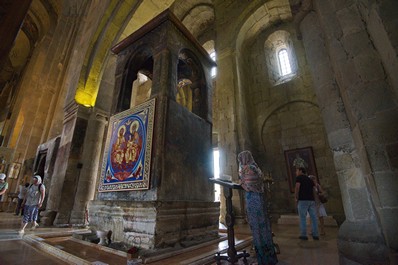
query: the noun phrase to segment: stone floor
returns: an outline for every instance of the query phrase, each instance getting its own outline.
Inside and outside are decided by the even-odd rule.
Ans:
[[[34,231],[27,230],[23,237],[17,233],[20,223],[20,217],[15,216],[11,213],[0,212],[0,265],[28,265],[77,264],[91,264],[102,265],[106,264],[115,265],[127,263],[125,253],[76,239],[71,237],[72,233],[88,231],[69,228],[44,228],[40,227]],[[337,250],[337,227],[326,227],[326,236],[321,237],[320,241],[314,241],[310,238],[307,242],[298,239],[298,225],[273,224],[273,231],[275,235],[274,241],[279,245],[281,252],[278,256],[280,265],[332,265],[339,264]],[[220,240],[157,256],[146,259],[145,263],[153,265],[174,265],[178,264],[195,265],[215,264],[213,257],[215,253],[226,251],[228,244],[223,233],[220,233]],[[235,227],[235,239],[238,251],[244,249],[250,253],[249,264],[255,264],[254,254],[251,248],[250,231],[248,227],[244,225]],[[244,264],[240,260],[237,264]]]

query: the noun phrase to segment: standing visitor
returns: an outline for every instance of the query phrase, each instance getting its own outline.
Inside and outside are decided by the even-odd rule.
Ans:
[[[309,177],[314,183],[316,208],[317,208],[317,214],[319,219],[320,229],[320,235],[325,235],[324,224],[324,217],[328,216],[327,215],[324,205],[321,200],[320,197],[320,196],[325,194],[325,192],[317,181],[316,177],[312,175],[309,176]]]
[[[22,180],[20,185],[19,185],[18,202],[15,214],[16,215],[18,216],[21,211],[21,215],[23,215],[24,211],[22,205],[22,203],[26,195],[29,185],[29,183],[24,183],[26,184],[22,185]]]
[[[278,261],[274,245],[272,239],[272,232],[269,218],[267,215],[267,210],[264,195],[264,187],[261,179],[262,173],[260,169],[255,162],[250,151],[244,151],[238,154],[239,170],[239,177],[242,188],[246,191],[245,193],[247,217],[253,236],[253,243],[255,248],[258,264],[259,265],[272,265],[277,264]]]
[[[0,203],[2,198],[2,197],[5,193],[8,188],[8,184],[5,179],[6,179],[6,175],[4,173],[0,173]]]
[[[19,233],[24,233],[24,230],[29,222],[32,222],[32,230],[37,228],[40,225],[36,222],[39,208],[42,206],[44,200],[45,194],[45,188],[39,175],[35,175],[33,178],[33,184],[30,185],[27,191],[27,193],[22,203],[22,207],[24,207],[24,214],[22,220],[21,228]]]
[[[316,209],[314,190],[314,184],[312,180],[307,176],[307,172],[304,166],[296,169],[295,199],[297,203],[298,210],[300,222],[300,234],[299,238],[303,240],[308,240],[306,228],[306,217],[308,212],[311,218],[312,230],[312,236],[314,240],[319,240],[318,228],[317,224]]]

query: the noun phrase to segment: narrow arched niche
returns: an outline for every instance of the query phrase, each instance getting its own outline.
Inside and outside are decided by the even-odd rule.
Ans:
[[[120,112],[134,107],[146,101],[150,98],[151,94],[152,87],[153,69],[154,61],[152,56],[152,52],[148,49],[139,49],[130,59],[127,63],[124,70],[122,85],[118,98],[116,112]]]
[[[176,101],[183,106],[200,117],[205,118],[207,114],[206,112],[207,108],[206,103],[207,93],[205,76],[203,71],[202,66],[192,52],[187,49],[180,50],[177,71],[177,75],[178,79],[176,95]]]

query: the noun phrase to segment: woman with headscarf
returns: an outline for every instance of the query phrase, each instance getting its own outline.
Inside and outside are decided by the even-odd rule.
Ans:
[[[266,204],[264,198],[264,186],[262,180],[261,181],[262,172],[254,160],[250,151],[244,151],[238,154],[239,170],[239,175],[241,186],[246,191],[245,193],[247,217],[253,236],[253,243],[255,248],[258,264],[259,265],[272,265],[277,264],[278,261],[274,245],[272,239],[272,234],[270,222],[267,212]]]
[[[21,228],[19,233],[24,233],[24,230],[29,222],[32,222],[32,230],[40,225],[36,222],[38,216],[38,212],[43,203],[45,195],[45,188],[39,175],[35,175],[33,178],[33,184],[30,185],[27,191],[27,193],[22,203],[22,207],[24,207],[24,214],[22,220]]]
[[[5,179],[6,179],[6,175],[4,173],[0,173],[0,203],[2,198],[2,197],[5,192],[6,192],[8,188],[8,184]]]

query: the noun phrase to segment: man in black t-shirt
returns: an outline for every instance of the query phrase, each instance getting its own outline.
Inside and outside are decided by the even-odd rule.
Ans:
[[[297,206],[300,219],[300,234],[299,238],[303,240],[308,240],[306,228],[306,221],[307,211],[309,214],[311,219],[312,229],[312,236],[314,240],[319,240],[318,228],[317,221],[316,206],[314,196],[314,183],[307,175],[306,169],[302,167],[296,169],[295,199],[297,203]]]

